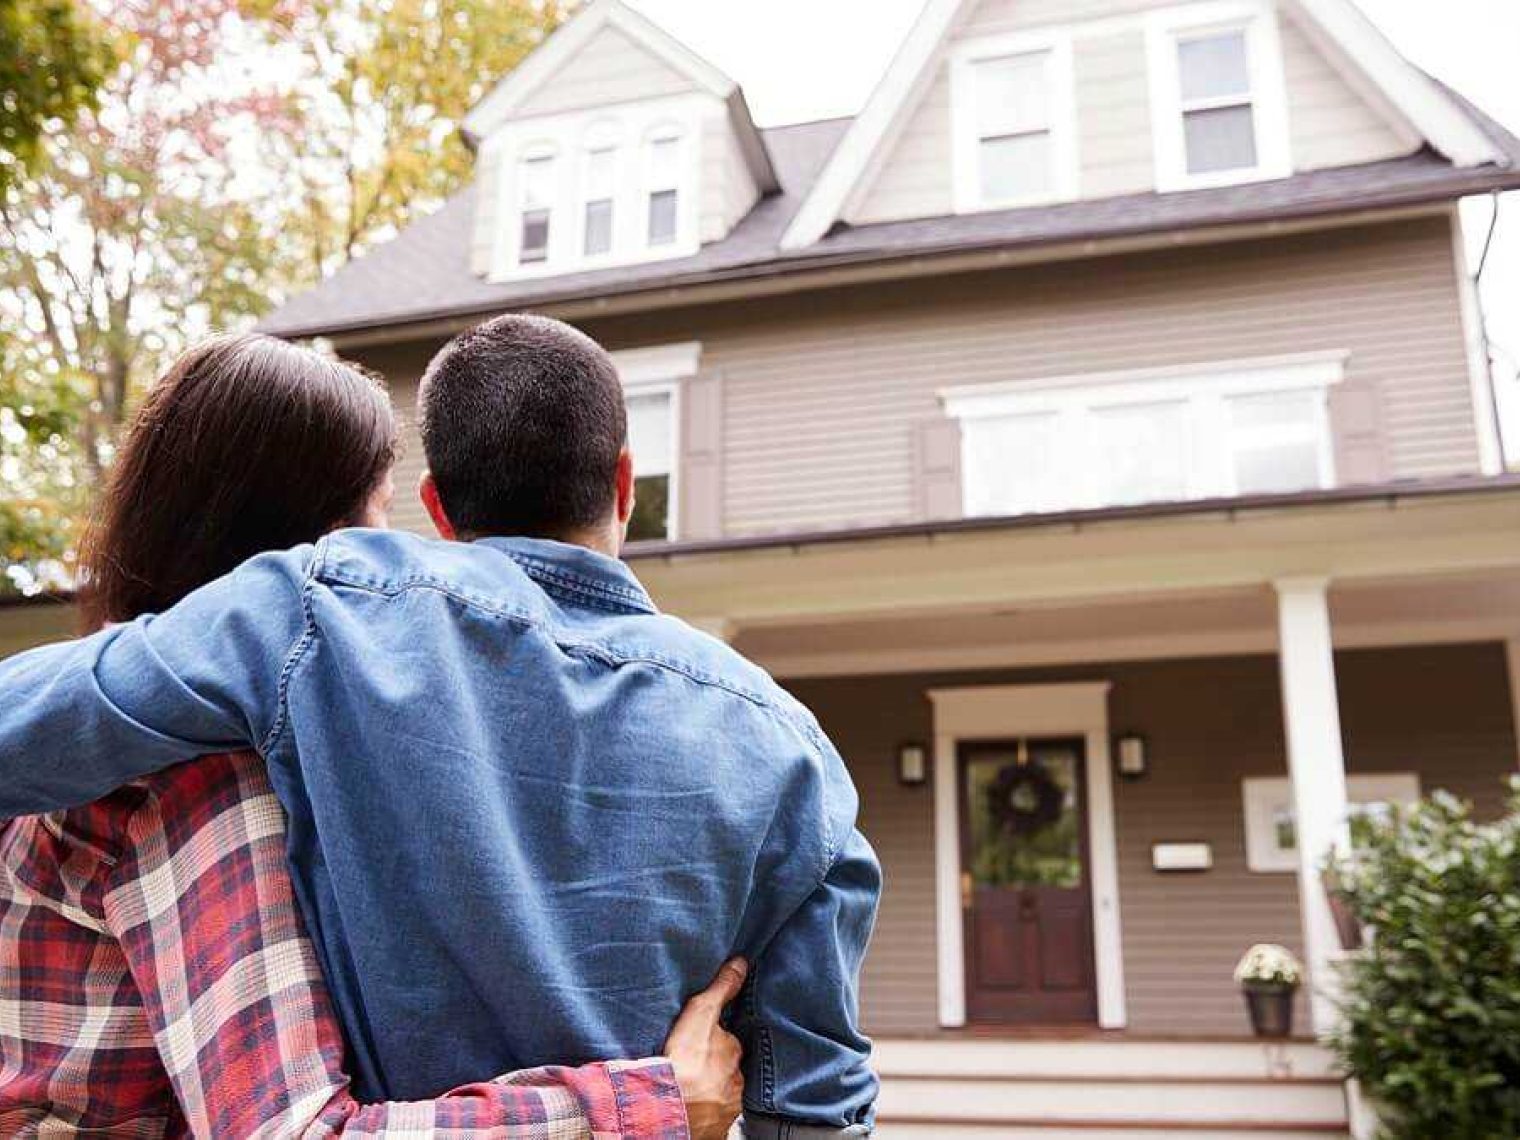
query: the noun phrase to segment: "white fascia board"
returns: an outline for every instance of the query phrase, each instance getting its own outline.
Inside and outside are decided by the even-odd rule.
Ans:
[[[615,27],[706,91],[724,100],[737,88],[737,83],[670,35],[665,30],[617,0],[595,0],[529,55],[465,117],[462,127],[466,137],[476,141],[488,136],[606,26]]]
[[[883,144],[891,137],[903,114],[917,99],[932,76],[931,69],[938,64],[941,47],[972,0],[929,0],[877,87],[824,168],[815,185],[781,239],[781,249],[791,251],[808,248],[824,236],[835,223]]]
[[[1506,157],[1468,112],[1430,77],[1407,61],[1351,0],[1293,0],[1302,14],[1384,93],[1391,103],[1426,141],[1455,165],[1465,167],[1506,163]]]

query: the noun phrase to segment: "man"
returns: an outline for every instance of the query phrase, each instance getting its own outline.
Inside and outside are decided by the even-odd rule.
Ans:
[[[733,1028],[746,1046],[746,1131],[753,1136],[861,1135],[868,1131],[877,1084],[857,1021],[856,984],[880,889],[879,865],[854,825],[858,799],[842,762],[807,711],[728,647],[660,614],[618,555],[635,499],[621,388],[608,354],[572,328],[540,318],[503,317],[460,336],[431,363],[418,399],[429,470],[420,490],[445,544],[373,531],[342,532],[314,547],[258,558],[162,615],[0,663],[0,817],[86,803],[128,780],[203,753],[252,745],[263,754],[290,820],[290,860],[302,908],[315,935],[365,1096],[415,1097],[512,1067],[654,1053],[681,1003],[733,952],[754,962]]]

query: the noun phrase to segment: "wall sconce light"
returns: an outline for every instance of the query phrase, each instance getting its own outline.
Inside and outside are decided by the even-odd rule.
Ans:
[[[925,784],[927,777],[927,748],[921,743],[913,742],[902,744],[899,749],[899,779],[904,786],[915,786]]]
[[[1148,775],[1149,769],[1148,747],[1145,737],[1136,733],[1126,733],[1117,738],[1115,744],[1117,772],[1125,780],[1139,780]]]

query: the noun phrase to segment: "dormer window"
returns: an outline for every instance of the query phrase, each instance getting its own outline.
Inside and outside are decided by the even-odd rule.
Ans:
[[[679,239],[680,191],[682,179],[682,140],[678,133],[662,133],[650,139],[648,146],[647,179],[647,243],[652,248],[672,245]]]
[[[524,264],[541,263],[549,257],[552,218],[556,188],[555,184],[556,160],[552,153],[540,153],[523,158],[520,167],[520,226],[519,261]]]
[[[952,63],[956,201],[959,211],[1020,207],[1074,197],[1078,186],[1070,41],[1065,38],[1043,34],[976,40],[960,47]]]
[[[609,255],[614,247],[615,205],[618,151],[615,146],[599,146],[586,152],[584,178],[583,233],[583,252],[588,258]]]
[[[1203,188],[1285,176],[1291,173],[1279,38],[1273,13],[1252,0],[1191,10],[1183,8],[1155,17],[1149,29],[1158,190]]]

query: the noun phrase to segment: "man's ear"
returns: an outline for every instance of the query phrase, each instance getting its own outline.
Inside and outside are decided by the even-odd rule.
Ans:
[[[446,514],[434,479],[430,471],[424,471],[420,479],[419,492],[422,503],[439,536],[446,541],[457,541],[456,529]]]
[[[619,455],[616,473],[616,499],[617,521],[620,527],[627,527],[635,506],[635,481],[633,459],[631,452],[625,447]]]

